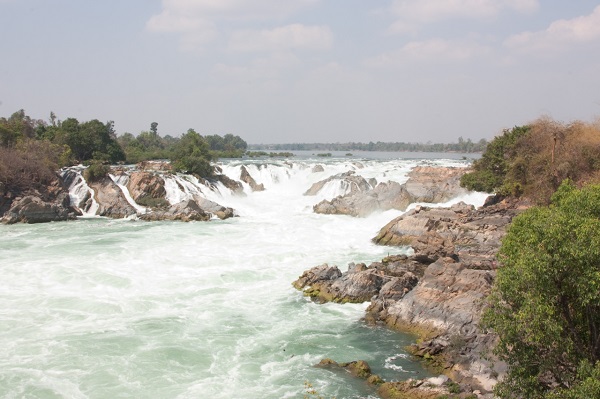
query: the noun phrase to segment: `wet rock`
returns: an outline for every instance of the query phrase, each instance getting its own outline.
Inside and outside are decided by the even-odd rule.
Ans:
[[[331,176],[314,184],[303,194],[307,196],[313,196],[318,194],[326,184],[336,180],[343,187],[348,187],[350,193],[362,192],[371,190],[372,188],[371,183],[361,176],[355,175],[355,171],[350,171]]]
[[[125,218],[136,214],[136,209],[128,202],[120,188],[108,176],[92,182],[88,182],[89,187],[94,190],[94,198],[99,206],[97,213],[97,215],[113,218]]]
[[[324,172],[324,169],[322,165],[318,164],[312,168],[312,173],[315,173]]]
[[[187,222],[192,221],[206,221],[211,219],[211,215],[203,210],[194,200],[187,200],[173,205],[166,210],[156,210],[147,214],[139,215],[140,219],[148,221],[171,220],[175,220]]]
[[[50,202],[44,202],[41,198],[34,196],[28,196],[12,201],[11,207],[4,215],[0,221],[5,224],[26,223],[42,223],[56,221],[63,221],[73,219],[75,215],[70,208],[68,202],[68,194],[64,193],[59,195],[56,201]]]
[[[242,165],[241,168],[241,173],[240,180],[248,184],[253,191],[264,191],[265,189],[264,185],[262,184],[257,184],[256,182],[249,173],[246,167]]]
[[[217,174],[210,180],[220,182],[233,193],[237,195],[245,196],[243,189],[243,185],[238,181],[232,179],[225,175],[221,174]]]
[[[165,199],[166,193],[164,179],[157,174],[145,171],[134,171],[129,175],[129,179],[127,183],[127,188],[133,200],[137,202],[141,200],[142,201],[147,198],[158,199]]]

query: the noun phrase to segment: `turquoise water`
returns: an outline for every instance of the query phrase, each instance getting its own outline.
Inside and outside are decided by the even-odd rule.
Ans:
[[[391,211],[366,218],[312,214],[311,206],[320,199],[301,195],[319,176],[311,176],[304,168],[293,168],[289,172],[255,177],[264,182],[268,190],[243,197],[223,196],[220,203],[236,208],[240,216],[229,220],[191,223],[112,220],[97,218],[50,224],[0,226],[0,381],[0,398],[301,398],[307,380],[325,397],[358,398],[373,394],[363,382],[354,380],[345,373],[312,367],[326,356],[339,361],[368,360],[375,372],[392,381],[427,375],[420,365],[408,359],[403,348],[412,338],[381,328],[369,327],[361,321],[366,305],[314,304],[290,285],[304,270],[323,263],[336,264],[344,271],[348,262],[372,262],[398,250],[373,245],[370,240],[382,226],[401,212]],[[364,169],[365,175],[381,173],[382,164],[375,162]],[[410,164],[398,161],[397,176],[401,176]],[[388,163],[382,167],[392,176],[393,170]],[[329,168],[347,168],[347,164],[333,164]]]

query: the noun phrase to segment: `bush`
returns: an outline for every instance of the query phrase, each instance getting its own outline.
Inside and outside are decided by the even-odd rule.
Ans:
[[[597,389],[598,385],[588,385],[585,375],[577,372],[579,364],[597,364],[600,360],[600,241],[600,185],[590,185],[578,190],[570,181],[565,181],[552,198],[552,206],[531,208],[514,219],[502,243],[499,255],[502,266],[499,270],[489,302],[490,306],[484,314],[484,325],[494,330],[500,337],[496,352],[509,366],[507,377],[496,386],[496,393],[500,398],[543,397],[554,385],[564,390],[579,385],[584,389]]]
[[[100,162],[92,162],[84,172],[84,177],[87,182],[91,182],[98,181],[106,177],[110,173],[111,169],[109,165],[104,164]]]

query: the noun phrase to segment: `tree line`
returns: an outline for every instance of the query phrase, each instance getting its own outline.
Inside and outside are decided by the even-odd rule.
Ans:
[[[158,133],[158,123],[152,121],[149,131],[144,131],[135,136],[129,132],[117,137],[113,121],[102,122],[97,119],[81,122],[75,118],[59,120],[53,112],[47,121],[30,117],[24,110],[20,110],[7,117],[0,117],[0,182],[4,187],[20,189],[48,184],[54,177],[55,171],[61,167],[82,163],[89,165],[125,163],[136,163],[147,160],[160,159],[170,160],[176,171],[196,174],[202,177],[208,177],[214,172],[210,163],[222,157],[242,157],[247,148],[247,144],[241,137],[230,134],[220,135],[201,135],[192,128],[178,137],[168,135],[161,137]]]
[[[459,138],[457,143],[430,143],[384,142],[379,141],[375,142],[362,143],[358,142],[336,143],[302,143],[280,144],[257,144],[248,146],[251,149],[266,149],[278,151],[370,151],[393,152],[455,152],[466,153],[483,152],[487,145],[487,140],[484,139],[474,142],[470,139]]]

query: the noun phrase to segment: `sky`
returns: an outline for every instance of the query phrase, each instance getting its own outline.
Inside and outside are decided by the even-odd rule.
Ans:
[[[50,111],[63,119],[114,121],[117,134],[142,132],[157,121],[159,134],[177,136],[192,128],[201,134],[238,134],[250,144],[308,142],[455,142],[461,137],[475,141],[494,137],[503,130],[545,116],[567,123],[575,120],[594,121],[600,117],[600,1],[576,0],[79,0],[0,0],[0,115],[5,117],[22,108],[33,118],[49,120]]]

